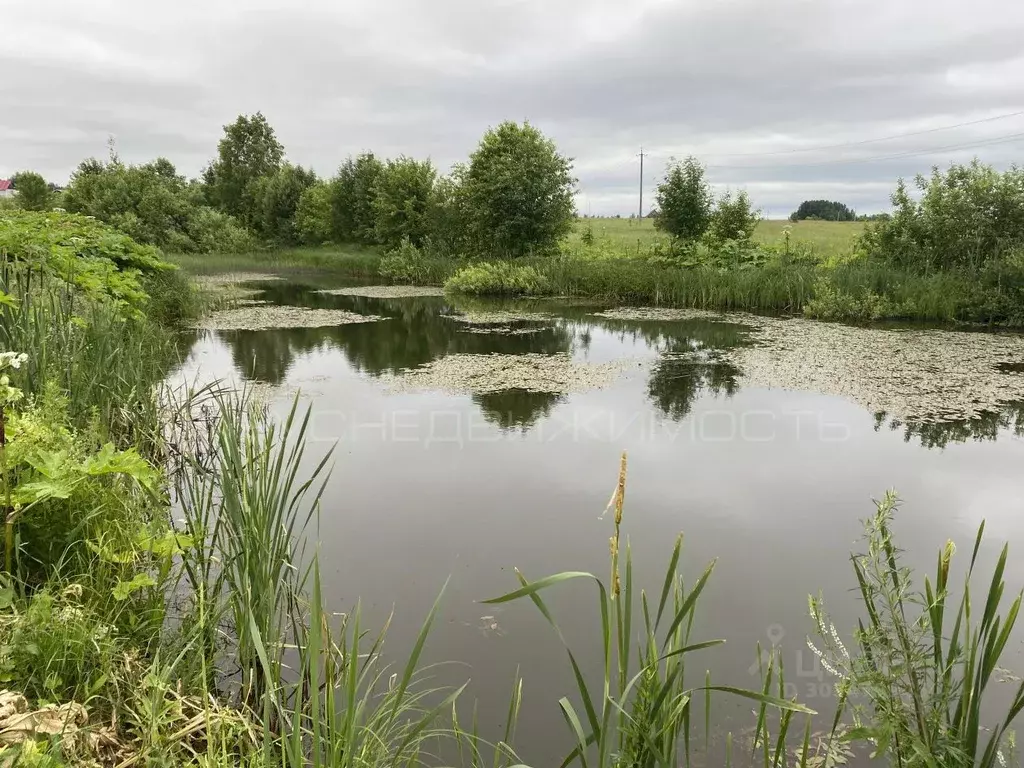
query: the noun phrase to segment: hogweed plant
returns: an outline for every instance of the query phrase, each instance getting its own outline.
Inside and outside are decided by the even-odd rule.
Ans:
[[[6,411],[23,397],[22,390],[11,385],[9,370],[18,369],[27,361],[27,353],[3,352],[0,356],[0,482],[3,486],[3,506],[5,553],[4,565],[6,573],[10,574],[12,567],[14,513],[11,484],[8,478],[7,456]],[[0,292],[0,300],[13,301],[7,294]]]
[[[557,704],[575,745],[560,765],[605,768],[677,767],[692,764],[695,710],[702,704],[704,711],[704,742],[711,742],[711,693],[722,692],[754,700],[760,704],[757,733],[766,765],[786,765],[786,735],[794,713],[814,714],[812,710],[784,697],[781,671],[774,656],[769,657],[761,691],[711,684],[709,672],[702,677],[702,684],[690,685],[686,675],[690,655],[725,643],[719,639],[696,641],[691,638],[697,603],[716,565],[712,561],[688,591],[678,570],[683,538],[677,537],[656,606],[651,604],[645,591],[635,592],[630,545],[621,538],[627,463],[623,453],[617,485],[607,509],[614,509],[614,531],[610,541],[611,573],[607,583],[587,572],[563,572],[531,582],[517,569],[520,589],[484,602],[494,604],[529,598],[555,631],[565,647],[577,686],[578,704],[563,696]],[[603,681],[587,681],[573,652],[541,594],[560,583],[581,578],[596,584],[602,645]],[[769,709],[780,713],[779,735],[769,743],[766,724]],[[803,750],[805,763],[810,733],[807,729]],[[639,617],[635,608],[639,597]]]
[[[998,664],[1014,628],[1024,592],[1017,592],[1004,617],[999,611],[1005,589],[1004,572],[1009,549],[1004,545],[984,595],[981,616],[972,615],[972,581],[985,526],[979,528],[958,602],[948,581],[955,548],[951,541],[939,552],[934,582],[926,576],[923,591],[914,588],[912,570],[901,563],[901,551],[894,545],[891,522],[899,501],[891,491],[878,503],[875,515],[866,522],[866,552],[851,557],[867,619],[859,621],[854,636],[858,653],[848,653],[819,596],[809,601],[822,647],[808,641],[824,668],[841,679],[839,687],[840,709],[850,708],[855,726],[845,736],[851,740],[866,740],[874,745],[875,756],[887,756],[891,765],[903,767],[955,768],[1004,766],[1016,743],[1009,726],[1024,707],[1024,681],[1017,689],[1006,712],[990,725],[982,725],[984,697],[992,681],[1001,674]],[[951,625],[946,617],[955,607]]]

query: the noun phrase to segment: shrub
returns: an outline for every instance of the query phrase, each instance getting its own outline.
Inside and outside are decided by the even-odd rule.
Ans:
[[[201,189],[178,175],[170,162],[161,158],[151,163],[137,166],[123,164],[115,155],[104,165],[96,160],[87,160],[79,166],[63,196],[63,205],[70,211],[89,215],[115,227],[140,243],[152,244],[174,252],[235,252],[249,249],[253,237],[235,219],[204,204]]]
[[[919,201],[912,198],[902,179],[891,197],[894,210],[890,219],[880,221],[866,229],[859,246],[871,257],[890,264],[918,271],[959,269],[976,270],[1024,246],[1024,169],[1014,167],[1002,173],[975,160],[968,165],[952,165],[945,174],[935,168],[929,178],[918,176],[914,183],[921,195]]]
[[[25,210],[46,211],[52,206],[53,194],[49,186],[43,177],[37,173],[26,171],[15,174],[13,178],[14,187],[17,192],[16,199],[19,207]]]
[[[0,252],[17,261],[23,262],[74,285],[88,297],[99,300],[111,300],[130,311],[139,311],[149,299],[140,282],[140,275],[175,269],[173,265],[164,261],[156,248],[138,243],[127,236],[89,217],[57,212],[26,212],[6,212],[0,219]]]
[[[427,282],[428,270],[423,252],[408,240],[404,240],[398,247],[384,254],[380,261],[379,271],[382,276],[396,282],[405,282],[419,284]]]
[[[720,199],[712,215],[709,232],[713,239],[720,242],[731,241],[745,242],[750,240],[756,227],[760,220],[760,211],[753,209],[746,191],[740,191],[735,197],[728,190]]]
[[[503,262],[481,262],[461,269],[447,280],[444,285],[446,291],[474,295],[515,296],[544,294],[548,289],[548,279],[534,267]]]
[[[32,699],[55,700],[88,700],[107,682],[109,673],[119,661],[118,656],[124,651],[119,647],[115,630],[105,618],[97,615],[79,601],[80,594],[70,590],[58,596],[44,589],[33,596],[22,614],[4,619],[0,627],[0,677],[5,687],[13,687]]]
[[[508,120],[485,134],[467,166],[455,169],[465,201],[468,229],[477,252],[503,257],[515,257],[553,251],[560,239],[570,233],[575,217],[574,193],[576,180],[572,175],[572,162],[558,152],[553,142],[528,123],[520,125]]]
[[[202,253],[245,253],[254,251],[259,248],[259,242],[253,233],[244,227],[234,218],[215,209],[205,206],[199,206],[194,211],[186,225],[187,243],[194,251]],[[167,250],[173,252],[187,252],[187,248],[176,249],[169,243]]]
[[[42,580],[59,562],[76,565],[80,572],[86,572],[93,557],[92,548],[101,545],[117,552],[126,548],[147,520],[143,510],[158,489],[159,473],[134,450],[117,451],[111,443],[97,449],[98,435],[77,434],[67,416],[68,401],[51,387],[33,404],[22,411],[7,414],[4,488],[17,511],[8,518],[8,527],[19,543],[17,558],[24,581],[31,583]],[[9,540],[5,559],[13,558]]]
[[[865,322],[883,319],[896,319],[915,316],[911,305],[899,304],[888,297],[869,290],[862,291],[857,295],[836,287],[826,278],[819,278],[814,289],[814,297],[804,305],[803,314],[808,317],[821,320],[836,321]]]
[[[683,241],[695,241],[702,237],[711,225],[712,220],[713,198],[710,187],[705,180],[705,169],[692,155],[681,162],[671,159],[664,179],[657,188],[656,203],[659,213],[655,221],[656,227]]]
[[[877,754],[887,754],[891,766],[975,766],[985,768],[1008,764],[1004,753],[1013,751],[1016,739],[1008,727],[1024,707],[1024,683],[995,708],[987,695],[993,681],[1003,677],[999,662],[1013,633],[1024,593],[1010,594],[1010,605],[1003,604],[1008,547],[1004,544],[991,577],[975,573],[985,525],[979,527],[965,575],[960,585],[949,581],[956,548],[950,540],[938,555],[934,581],[926,576],[920,588],[895,541],[891,525],[898,498],[889,491],[865,525],[866,551],[851,556],[865,616],[858,622],[852,649],[846,649],[820,598],[809,597],[809,605],[823,648],[808,643],[828,670],[841,678],[837,724],[848,706],[853,716],[855,737],[873,742]]]
[[[157,272],[142,276],[141,281],[143,289],[149,297],[145,307],[145,314],[153,322],[168,328],[179,328],[187,322],[199,318],[204,312],[203,300],[189,276],[179,268]]]
[[[427,237],[423,246],[437,255],[451,257],[464,254],[472,249],[469,228],[470,216],[464,191],[457,176],[440,177],[433,186],[431,202],[427,209]]]

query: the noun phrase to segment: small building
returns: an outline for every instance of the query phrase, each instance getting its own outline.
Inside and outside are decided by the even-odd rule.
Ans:
[[[0,198],[13,196],[17,193],[15,192],[13,180],[0,179]]]

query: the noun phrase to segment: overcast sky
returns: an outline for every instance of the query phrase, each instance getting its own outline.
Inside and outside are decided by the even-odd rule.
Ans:
[[[581,213],[625,215],[637,208],[639,146],[644,145],[647,201],[670,156],[698,155],[716,185],[746,188],[766,214],[785,216],[804,198],[837,198],[866,213],[884,209],[895,178],[975,156],[1002,167],[1024,158],[1024,113],[992,120],[1024,109],[1024,2],[1013,0],[308,0],[176,0],[0,0],[0,178],[27,167],[62,183],[85,156],[104,157],[111,133],[122,159],[135,163],[166,155],[186,175],[195,175],[212,156],[223,125],[240,113],[264,112],[292,160],[328,176],[349,153],[430,156],[443,171],[468,155],[484,130],[505,119],[531,120],[575,160]],[[855,142],[925,131],[898,139],[849,145]]]

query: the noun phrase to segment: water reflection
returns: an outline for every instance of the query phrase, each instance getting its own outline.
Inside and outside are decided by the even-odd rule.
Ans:
[[[521,389],[511,389],[500,392],[474,395],[472,399],[480,408],[483,415],[486,420],[504,430],[517,430],[525,432],[540,419],[549,415],[556,404],[565,401],[565,396],[553,393],[528,391]]]
[[[936,423],[906,422],[882,412],[875,414],[875,432],[887,429],[893,432],[903,431],[904,442],[909,443],[917,439],[924,448],[944,448],[951,444],[972,442],[995,441],[1003,434],[1009,433],[1017,437],[1024,437],[1024,403],[1009,404],[999,411],[986,413],[974,419],[951,421]]]
[[[233,364],[245,379],[280,385],[287,379],[297,357],[316,350],[338,350],[355,371],[374,377],[426,364],[450,354],[565,354],[590,357],[597,335],[605,346],[612,340],[620,353],[631,344],[653,358],[646,384],[646,398],[663,416],[676,422],[686,419],[703,393],[730,397],[738,391],[741,371],[722,357],[723,350],[752,343],[751,328],[742,324],[703,319],[679,321],[629,320],[596,316],[601,307],[541,301],[483,302],[434,297],[377,298],[319,293],[312,286],[276,280],[262,285],[262,298],[272,303],[336,309],[387,318],[381,321],[322,328],[293,328],[258,331],[220,331],[216,334],[229,348]],[[1024,436],[1024,403],[970,420],[938,423],[908,423],[881,413],[875,415],[875,431],[902,431],[906,442],[917,441],[926,448],[942,448],[952,443],[995,440],[1003,432]],[[512,389],[500,392],[474,395],[472,399],[487,421],[503,430],[527,431],[567,398],[558,394]],[[456,318],[460,313],[482,310],[551,315],[551,320],[516,321],[486,326],[464,324]],[[499,328],[526,333],[492,332]]]

